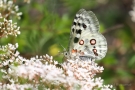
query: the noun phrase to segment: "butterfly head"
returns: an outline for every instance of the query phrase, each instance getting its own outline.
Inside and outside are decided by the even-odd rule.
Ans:
[[[65,58],[69,58],[69,52],[65,49],[67,48],[65,48],[61,45],[63,49],[64,49],[62,54],[63,54]]]
[[[64,57],[69,58],[69,53],[66,51],[63,52],[64,56]]]

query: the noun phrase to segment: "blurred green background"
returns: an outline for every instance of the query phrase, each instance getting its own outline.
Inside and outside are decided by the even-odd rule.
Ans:
[[[117,90],[135,90],[135,23],[131,21],[131,16],[129,15],[129,11],[132,10],[132,4],[133,4],[132,0],[34,0],[29,4],[24,3],[20,0],[16,1],[16,5],[19,5],[20,11],[24,14],[21,16],[21,20],[17,21],[18,25],[20,28],[21,34],[16,38],[11,36],[7,39],[3,38],[1,39],[0,44],[4,45],[8,43],[14,43],[18,42],[19,46],[18,50],[23,57],[28,58],[29,58],[36,55],[43,55],[48,54],[54,57],[54,59],[60,61],[58,62],[62,62],[63,55],[59,54],[63,52],[63,50],[62,46],[66,48],[68,47],[70,29],[75,15],[78,10],[82,8],[93,11],[97,17],[99,21],[100,25],[100,32],[106,37],[108,45],[108,51],[106,57],[98,62],[100,66],[104,67],[105,71],[98,76],[100,76],[104,79],[105,84],[113,84],[116,89]],[[16,20],[12,21],[16,23]]]

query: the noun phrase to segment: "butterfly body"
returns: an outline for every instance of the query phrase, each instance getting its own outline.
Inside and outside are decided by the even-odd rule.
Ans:
[[[103,35],[99,33],[99,23],[94,13],[90,11],[87,11],[83,9],[79,10],[74,19],[73,24],[71,28],[70,36],[70,40],[68,52],[66,52],[65,56],[68,58],[72,58],[76,57],[76,56],[89,58],[99,60],[103,58],[106,54],[107,50],[107,44],[106,40]]]

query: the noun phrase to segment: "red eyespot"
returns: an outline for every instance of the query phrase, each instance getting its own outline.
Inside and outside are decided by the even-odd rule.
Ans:
[[[91,39],[90,42],[91,45],[95,45],[96,44],[96,40],[95,39]]]
[[[72,49],[71,53],[72,52],[73,53],[77,53],[77,50],[76,49]]]
[[[81,39],[79,42],[80,45],[83,45],[84,43],[83,39],[82,41]]]
[[[93,49],[93,53],[97,56],[98,56],[97,49]]]

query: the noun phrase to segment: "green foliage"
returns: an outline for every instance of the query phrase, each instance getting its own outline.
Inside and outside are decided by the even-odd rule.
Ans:
[[[3,77],[2,79],[3,74],[0,70],[0,81],[2,81]]]
[[[130,69],[134,69],[135,67],[135,55],[131,56],[131,57],[128,63],[128,66]]]

